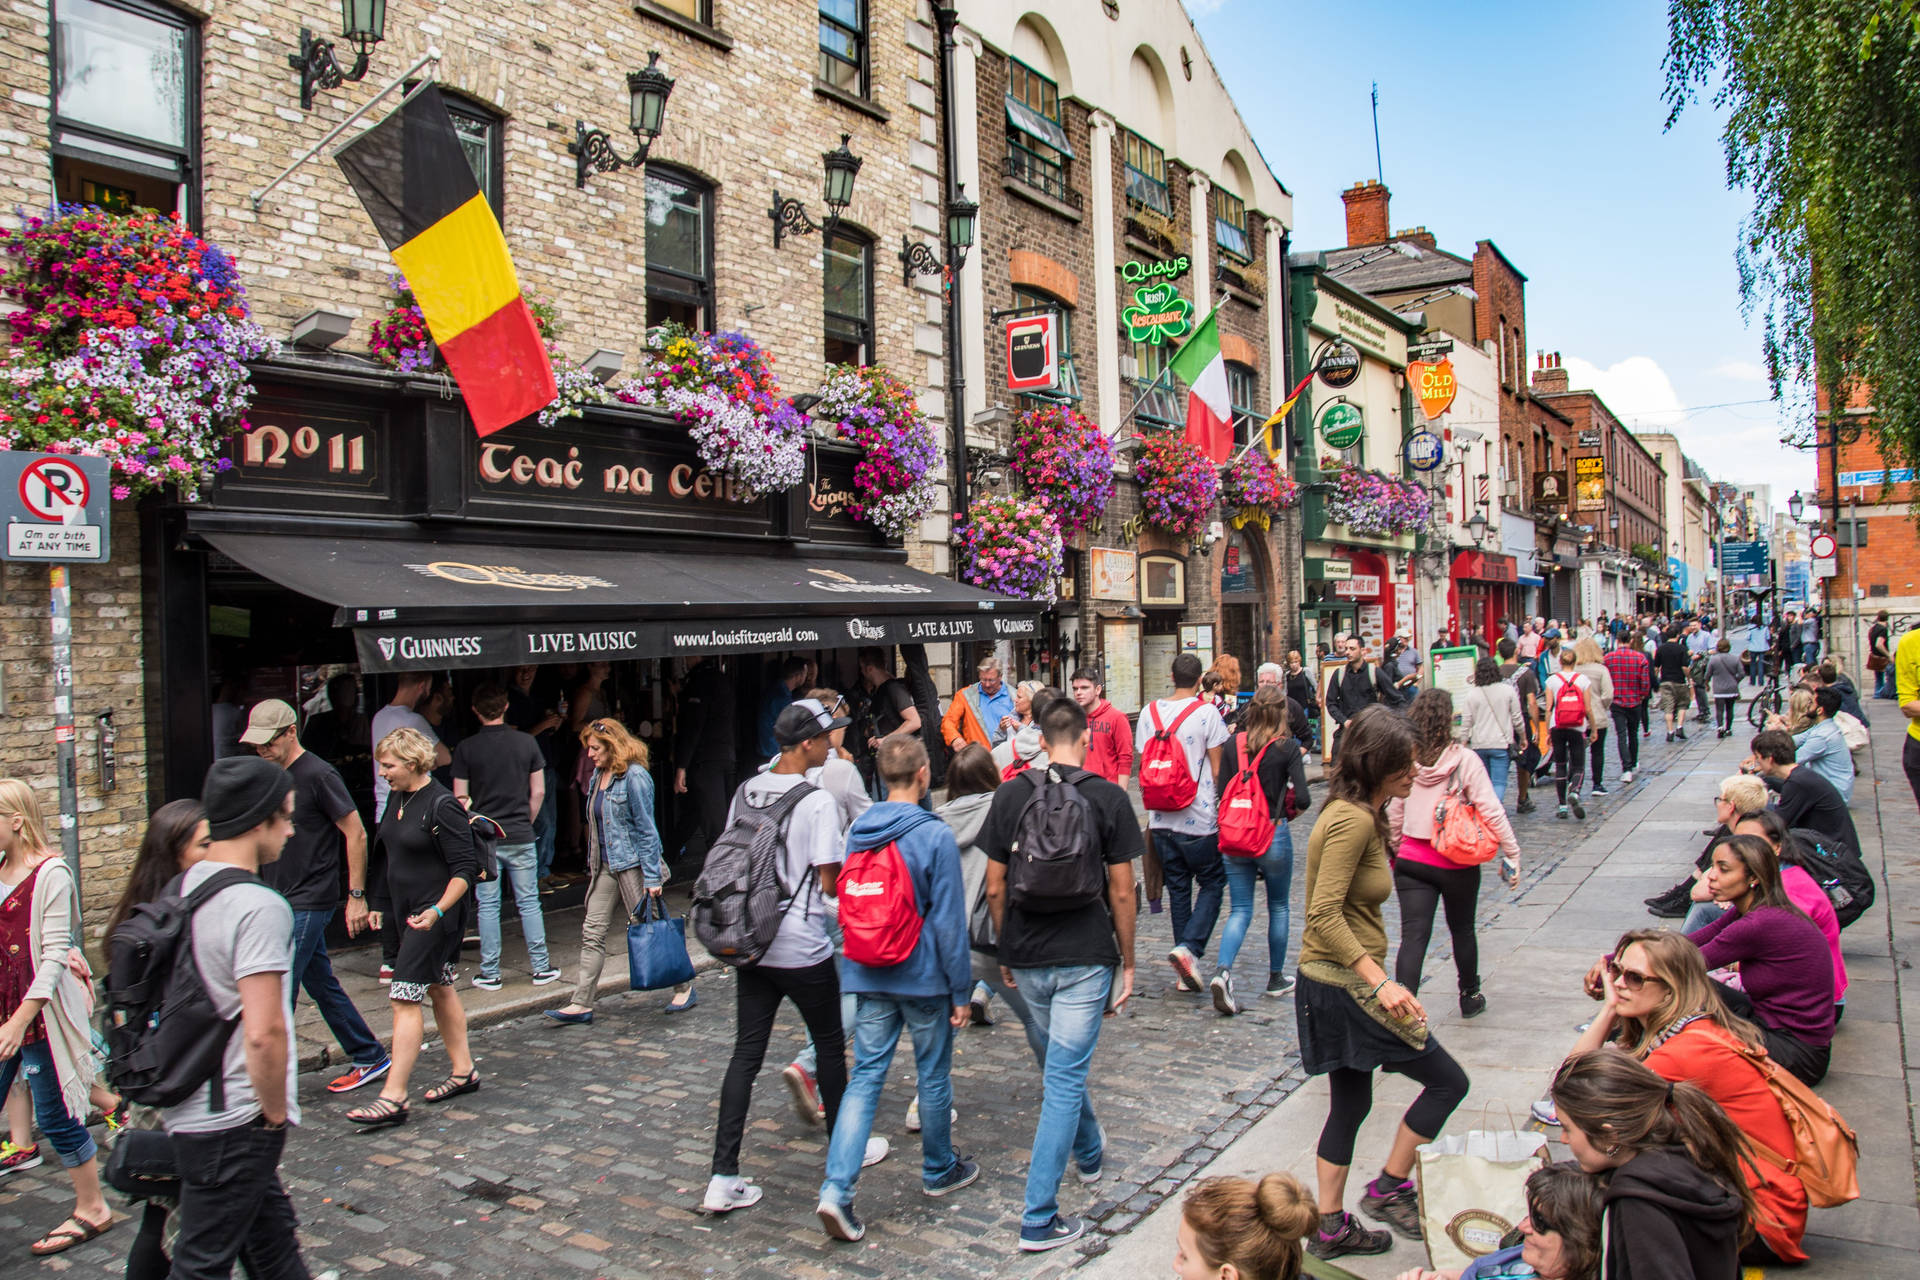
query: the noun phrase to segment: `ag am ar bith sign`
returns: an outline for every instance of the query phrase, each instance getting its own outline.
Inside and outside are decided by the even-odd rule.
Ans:
[[[0,547],[0,559],[63,563],[104,563],[110,556],[111,465],[104,459],[77,455],[0,451],[0,512],[5,524],[5,542]]]

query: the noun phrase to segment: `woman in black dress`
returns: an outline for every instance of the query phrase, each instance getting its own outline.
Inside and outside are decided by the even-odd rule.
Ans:
[[[400,1124],[408,1119],[408,1086],[425,1035],[421,1000],[431,999],[437,1028],[450,1060],[451,1075],[425,1092],[425,1101],[435,1104],[478,1089],[480,1081],[469,1050],[466,1019],[454,982],[465,922],[468,891],[479,870],[465,811],[447,788],[433,779],[434,743],[416,730],[404,727],[387,735],[375,747],[375,764],[393,792],[375,838],[384,851],[388,869],[383,898],[374,903],[375,913],[396,913],[403,929],[389,994],[393,1016],[392,1065],[377,1100],[347,1112],[348,1120],[367,1127]]]

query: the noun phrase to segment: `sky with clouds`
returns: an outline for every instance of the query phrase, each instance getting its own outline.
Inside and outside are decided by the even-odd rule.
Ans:
[[[1471,257],[1476,240],[1491,239],[1527,276],[1528,336],[1533,348],[1560,352],[1574,387],[1591,386],[1628,426],[1673,430],[1714,479],[1774,485],[1781,495],[1812,484],[1813,458],[1781,444],[1783,410],[1769,401],[1759,331],[1742,320],[1734,253],[1749,198],[1726,187],[1718,119],[1709,107],[1692,107],[1666,132],[1662,69],[1666,29],[1663,0],[1608,0],[1552,5],[1504,0],[1295,2],[1291,0],[1186,0],[1207,48],[1275,175],[1294,194],[1294,249],[1338,247],[1346,239],[1341,190],[1376,174],[1370,88],[1379,82],[1381,155],[1395,229],[1425,225],[1449,251]]]

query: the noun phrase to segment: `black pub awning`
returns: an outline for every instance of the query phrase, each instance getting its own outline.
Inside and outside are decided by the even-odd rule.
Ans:
[[[1040,604],[1001,596],[889,561],[798,555],[627,551],[207,531],[201,536],[216,550],[263,577],[336,607],[336,624],[353,628],[363,671],[381,672],[755,651],[800,651],[881,644],[1029,638],[1037,634]]]

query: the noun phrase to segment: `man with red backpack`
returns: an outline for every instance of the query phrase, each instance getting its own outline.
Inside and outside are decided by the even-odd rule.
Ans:
[[[1181,990],[1197,994],[1204,989],[1198,966],[1221,908],[1226,880],[1217,838],[1216,784],[1222,748],[1231,736],[1217,710],[1197,696],[1203,668],[1194,653],[1177,654],[1171,669],[1173,696],[1151,702],[1138,717],[1135,742],[1143,802],[1171,905],[1171,922],[1175,943],[1168,956]]]
[[[1548,677],[1543,693],[1549,725],[1556,790],[1559,798],[1557,818],[1567,819],[1570,805],[1573,815],[1583,820],[1586,816],[1580,797],[1589,745],[1597,736],[1600,723],[1595,693],[1587,677],[1577,672],[1574,650],[1571,645],[1560,648],[1558,671]]]
[[[866,1231],[853,1209],[854,1194],[876,1111],[902,1030],[912,1037],[921,1124],[923,1194],[940,1198],[977,1180],[979,1164],[956,1155],[951,1145],[951,1066],[954,1030],[968,1022],[972,982],[966,901],[958,846],[946,822],[919,807],[931,784],[929,758],[919,737],[896,734],[880,743],[876,763],[888,796],[853,823],[838,887],[843,938],[843,989],[858,996],[851,1032],[855,1059],[833,1130],[817,1213],[829,1237],[858,1242]]]

